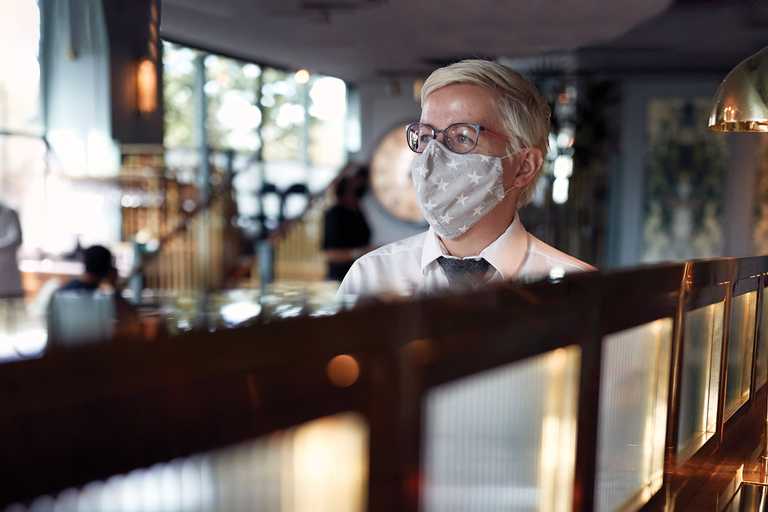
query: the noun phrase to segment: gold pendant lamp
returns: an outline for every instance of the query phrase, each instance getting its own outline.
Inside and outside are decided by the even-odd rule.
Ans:
[[[733,68],[720,85],[715,96],[713,108],[709,118],[708,126],[714,131],[731,132],[768,132],[768,46],[743,61]]]

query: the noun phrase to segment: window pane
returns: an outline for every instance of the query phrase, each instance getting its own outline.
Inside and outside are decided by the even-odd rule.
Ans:
[[[728,344],[726,388],[725,419],[728,419],[749,398],[754,339],[754,329],[755,325],[757,292],[753,291],[733,298],[731,316],[730,334]]]
[[[297,84],[293,73],[288,73],[265,67],[263,71],[263,82],[261,103],[264,122],[262,133],[264,140],[264,147],[263,156],[266,161],[284,161],[288,160],[305,161],[302,152],[302,140],[305,135],[304,131],[305,121],[304,97],[307,93],[307,84]]]
[[[344,81],[330,77],[316,77],[312,80],[309,94],[310,98],[309,115],[309,154],[311,163],[316,167],[330,167],[338,170],[346,162],[345,137],[346,107],[346,87]]]
[[[758,345],[758,349],[756,365],[756,389],[758,389],[768,381],[768,293],[763,292],[763,303],[760,338]]]
[[[38,59],[40,35],[40,12],[36,0],[4,0],[0,9],[0,76],[0,129],[15,131],[39,133],[42,126],[40,115],[40,67]]]
[[[705,443],[716,431],[716,422],[723,327],[724,301],[688,312],[685,321],[685,337],[683,343],[683,367],[681,381],[681,398],[679,419],[678,452],[681,463]]]
[[[209,145],[216,148],[253,152],[259,149],[260,143],[258,129],[261,119],[261,113],[256,103],[261,68],[254,64],[249,64],[211,54],[205,60],[206,76],[205,92],[208,103],[208,113],[207,124]]]
[[[440,386],[428,393],[425,406],[426,424],[424,441],[425,481],[422,506],[425,511],[550,510],[570,510],[571,506],[575,453],[577,394],[580,353],[578,347],[569,347]]]
[[[253,511],[257,510],[295,512],[361,512],[365,510],[367,491],[368,443],[368,428],[364,420],[356,414],[346,413],[319,419],[229,448],[172,461],[86,485],[81,489],[71,489],[61,492],[55,499],[48,497],[38,499],[29,509],[19,506],[12,509],[22,512],[39,510],[109,512],[117,510],[157,510],[176,512],[217,510],[224,511]]]
[[[604,339],[604,354],[601,378],[598,455],[597,494],[597,510],[608,511],[625,508],[638,508],[660,489],[662,485],[669,372],[669,360],[673,319],[663,319],[608,336]]]
[[[17,210],[23,234],[23,252],[44,247],[48,236],[47,213],[52,207],[46,199],[46,148],[42,139],[32,137],[10,136],[0,136],[0,197],[9,206]]]
[[[195,58],[199,55],[196,51],[170,43],[163,42],[163,81],[164,93],[165,127],[164,141],[166,146],[171,148],[182,146],[190,147],[195,145],[195,115],[196,107],[194,97],[195,69]]]

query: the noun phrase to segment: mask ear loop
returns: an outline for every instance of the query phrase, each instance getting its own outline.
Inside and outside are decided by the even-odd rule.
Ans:
[[[521,148],[511,153],[510,153],[498,158],[501,160],[514,156],[526,150],[528,148],[524,147],[521,147]],[[515,189],[516,187],[513,186],[509,188],[504,190],[504,196],[505,198],[510,191]]]

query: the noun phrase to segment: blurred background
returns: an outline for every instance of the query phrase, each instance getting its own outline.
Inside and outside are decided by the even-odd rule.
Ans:
[[[418,97],[424,80],[434,68],[467,57],[493,58],[526,74],[549,99],[553,112],[550,150],[531,205],[520,212],[525,225],[536,237],[603,269],[670,260],[765,253],[768,242],[768,147],[762,134],[735,136],[711,133],[705,126],[716,87],[730,68],[765,44],[768,9],[762,2],[742,0],[697,0],[522,2],[408,2],[404,0],[264,1],[143,0],[5,0],[0,19],[0,201],[17,215],[20,231],[16,244],[21,287],[25,316],[41,315],[53,289],[82,273],[82,249],[95,243],[111,248],[120,278],[120,294],[160,321],[178,317],[203,294],[235,289],[253,299],[277,290],[277,294],[319,297],[318,302],[331,302],[337,284],[329,280],[327,250],[334,248],[324,225],[324,214],[335,202],[334,191],[342,177],[359,177],[359,207],[369,227],[369,248],[416,234],[426,228],[407,171],[412,154],[405,145],[402,126],[420,116]],[[250,317],[259,308],[239,304],[237,321]]]
[[[561,311],[545,300],[535,305],[503,292],[472,303],[446,299],[434,311],[408,305],[269,326],[293,317],[328,317],[355,304],[335,294],[344,270],[330,268],[336,250],[374,248],[426,230],[407,169],[414,154],[406,146],[403,127],[420,116],[419,97],[425,78],[436,68],[464,58],[492,58],[519,71],[535,83],[553,108],[550,150],[531,204],[519,212],[527,229],[538,238],[603,270],[701,258],[761,255],[768,253],[768,135],[716,133],[707,128],[717,87],[731,68],[767,44],[768,4],[755,0],[72,0],[3,0],[0,4],[0,351],[2,395],[12,402],[3,438],[29,440],[23,425],[35,425],[38,444],[4,443],[26,470],[3,498],[22,499],[102,479],[31,510],[256,510],[362,510],[367,502],[385,511],[392,488],[364,488],[369,469],[390,478],[392,445],[421,458],[423,475],[398,459],[397,476],[414,488],[425,473],[434,479],[421,498],[425,510],[488,510],[502,502],[536,510],[581,510],[570,489],[589,488],[599,510],[636,510],[676,474],[665,457],[672,452],[683,462],[706,443],[720,443],[726,420],[745,417],[764,427],[765,409],[756,409],[755,390],[765,384],[768,339],[764,260],[702,262],[690,303],[680,288],[682,266],[638,271],[619,287],[607,275],[582,276],[585,292]],[[422,326],[450,348],[455,339],[442,327],[445,318],[467,321],[456,349],[431,369],[442,377],[420,387],[427,372],[398,372],[406,354],[420,370],[439,359],[441,344],[423,338]],[[344,241],[330,226],[333,209],[343,202],[367,225],[357,242]],[[401,425],[425,427],[424,448],[398,444]],[[23,477],[53,453],[60,458],[41,483]],[[610,330],[589,316],[607,304],[615,309]],[[681,357],[681,323],[690,333],[686,362]],[[683,399],[666,395],[685,376]],[[463,359],[475,350],[489,357],[481,364]],[[679,441],[664,429],[680,420]],[[0,480],[10,479],[19,468],[8,464]],[[95,292],[68,296],[60,287]]]

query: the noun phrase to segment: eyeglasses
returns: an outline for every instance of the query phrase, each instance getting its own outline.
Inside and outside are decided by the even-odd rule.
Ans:
[[[437,138],[438,134],[443,133],[443,144],[450,150],[459,154],[464,154],[473,150],[477,145],[481,131],[504,139],[508,138],[476,123],[459,123],[453,124],[442,130],[434,128],[430,125],[418,122],[413,122],[406,127],[406,138],[409,148],[416,153],[422,153],[426,148],[430,141]]]

